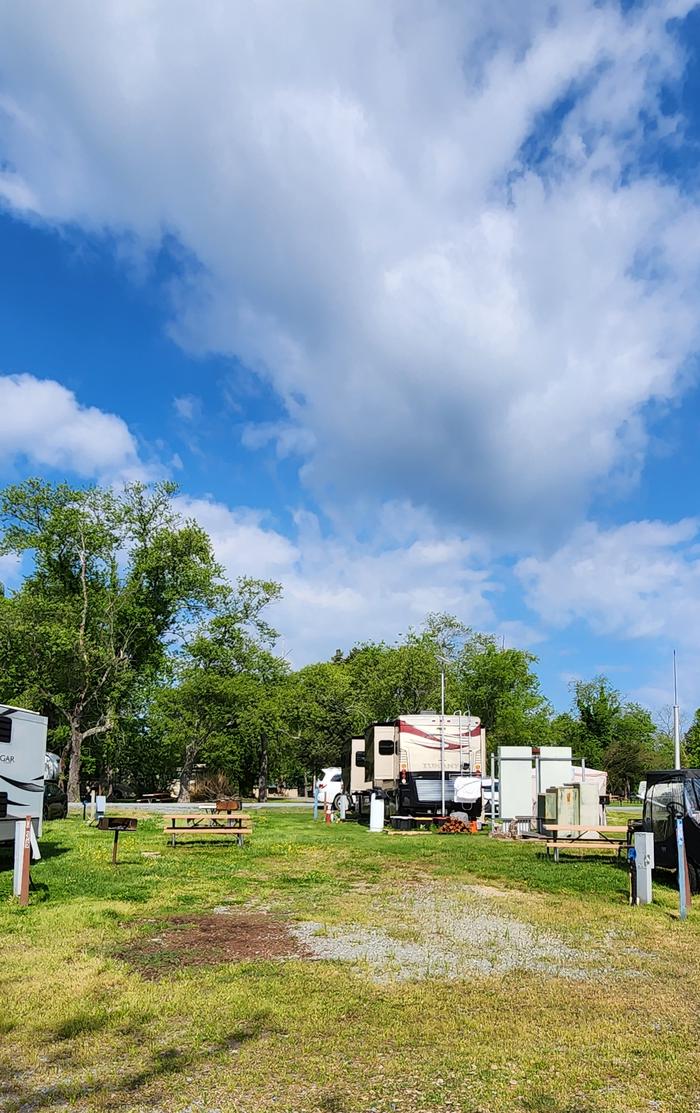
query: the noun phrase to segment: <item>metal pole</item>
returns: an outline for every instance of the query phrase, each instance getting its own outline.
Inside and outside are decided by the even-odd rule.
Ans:
[[[445,758],[444,751],[445,687],[445,678],[444,665],[441,668],[441,710],[440,733],[440,752],[441,760],[440,764],[441,772],[441,815],[445,816]]]
[[[313,783],[313,819],[316,820],[318,819],[318,789],[317,778],[314,774]]]
[[[679,909],[679,918],[684,921],[687,916],[688,895],[687,886],[687,869],[683,825],[683,819],[679,817],[675,820],[678,865]]]
[[[493,834],[495,830],[495,766],[496,766],[494,753],[491,757],[491,834]]]
[[[674,693],[673,720],[674,756],[674,769],[681,769],[680,743],[680,722],[677,692],[676,653],[674,649],[673,654]]]

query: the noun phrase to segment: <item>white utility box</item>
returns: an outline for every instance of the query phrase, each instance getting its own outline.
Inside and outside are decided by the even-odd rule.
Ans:
[[[635,866],[637,877],[637,898],[639,904],[650,904],[652,900],[652,871],[654,867],[654,837],[652,832],[634,831]]]

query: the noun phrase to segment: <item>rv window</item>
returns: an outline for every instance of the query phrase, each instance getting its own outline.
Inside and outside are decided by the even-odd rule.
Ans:
[[[11,743],[12,723],[12,719],[8,716],[0,716],[0,743]]]
[[[365,756],[364,752],[357,752],[355,755],[355,765],[358,767],[365,767]]]
[[[331,782],[338,782],[342,781],[342,775],[341,773],[337,773],[331,777]]]
[[[394,753],[394,744],[393,740],[380,740],[378,744],[378,751],[380,755],[387,756]]]

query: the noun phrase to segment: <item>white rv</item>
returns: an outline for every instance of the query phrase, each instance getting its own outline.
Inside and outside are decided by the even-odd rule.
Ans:
[[[364,790],[364,797],[371,790],[382,790],[388,798],[390,809],[402,814],[436,814],[441,810],[442,792],[441,770],[444,762],[445,780],[445,802],[447,811],[462,806],[455,798],[455,779],[462,777],[481,778],[486,762],[486,743],[485,732],[478,717],[458,714],[446,715],[428,713],[405,716],[391,722],[372,724],[365,733],[365,778],[371,788]],[[363,812],[363,793],[358,793],[359,810]]]
[[[373,787],[371,780],[367,779],[365,767],[365,737],[354,737],[344,747],[342,758],[342,774],[343,790],[355,806],[362,796],[370,793]]]
[[[13,841],[15,834],[15,823],[28,815],[32,817],[36,831],[40,835],[44,797],[45,762],[48,720],[43,716],[23,709],[0,705],[0,841]]]

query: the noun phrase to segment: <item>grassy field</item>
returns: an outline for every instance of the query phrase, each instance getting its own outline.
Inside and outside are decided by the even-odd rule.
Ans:
[[[0,1111],[72,1109],[258,1113],[262,1111],[414,1113],[431,1110],[500,1113],[684,1113],[700,1109],[698,1033],[700,906],[683,925],[676,919],[676,892],[657,884],[653,907],[633,910],[627,904],[627,872],[608,857],[548,863],[534,845],[470,836],[372,834],[352,824],[327,826],[301,811],[254,814],[254,839],[242,850],[226,843],[166,846],[160,818],[140,819],[137,833],[122,836],[119,866],[110,866],[111,838],[75,818],[47,825],[29,910],[12,903],[10,863],[0,858]],[[341,946],[350,957],[321,960],[306,955],[286,929],[308,924],[320,948]],[[449,971],[439,966],[443,951],[455,960]],[[380,957],[395,944],[391,960]]]

